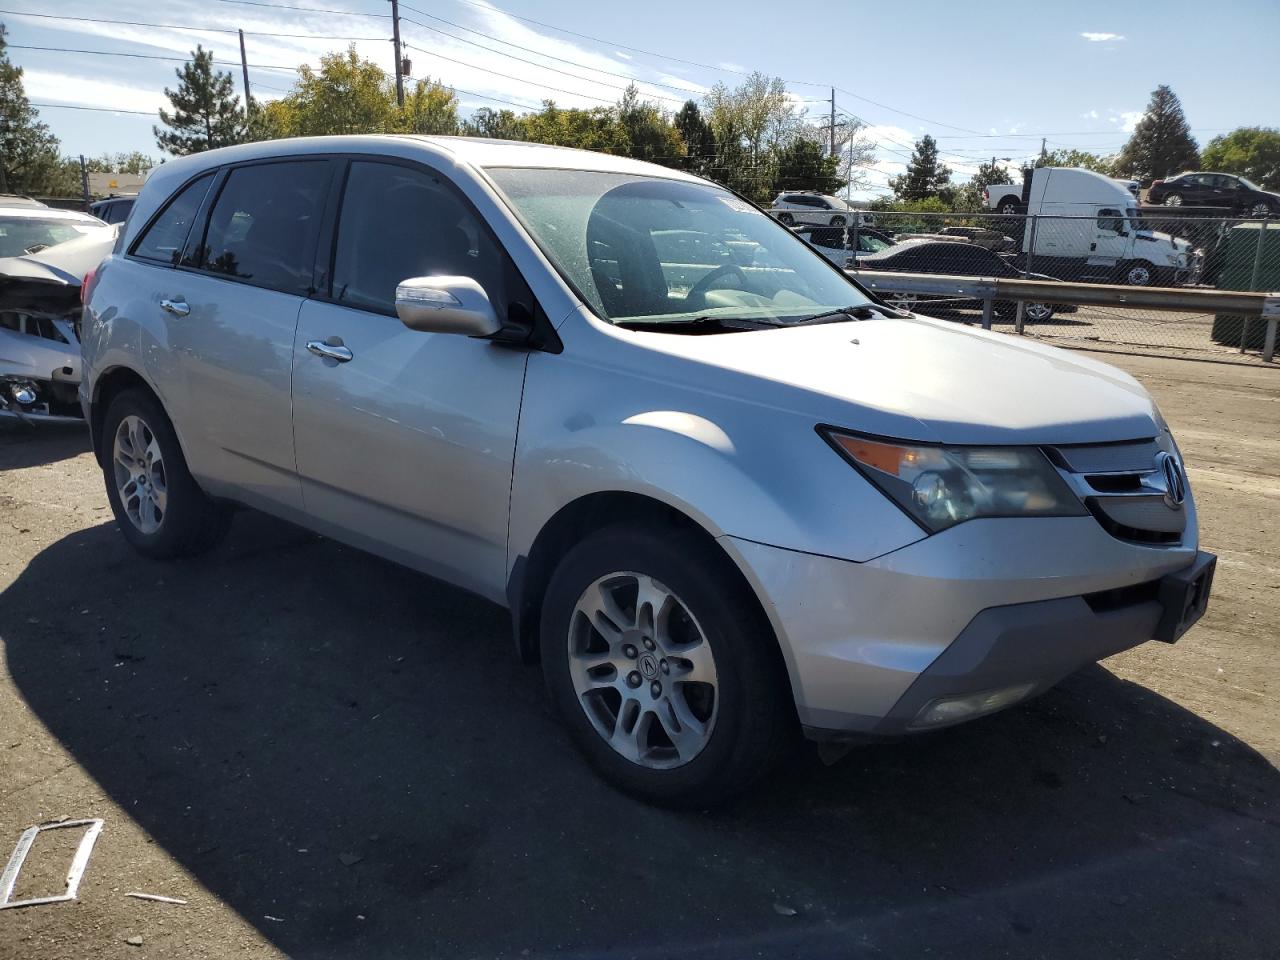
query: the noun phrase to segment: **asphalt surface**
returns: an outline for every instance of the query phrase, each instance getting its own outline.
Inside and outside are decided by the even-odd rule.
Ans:
[[[0,958],[218,957],[380,958],[475,957],[1274,957],[1280,940],[1280,667],[1280,549],[1273,539],[1280,496],[1280,375],[1277,371],[1119,358],[1155,391],[1191,462],[1206,547],[1222,553],[1214,602],[1203,623],[1173,647],[1149,644],[1076,675],[1031,704],[970,725],[915,740],[860,749],[830,768],[804,754],[730,810],[681,814],[652,809],[614,792],[594,778],[551,717],[538,670],[514,661],[506,612],[467,594],[249,511],[238,515],[228,542],[202,559],[167,565],[138,557],[113,527],[98,471],[80,431],[0,431],[0,860],[25,826],[52,817],[102,816],[107,822],[75,903],[0,912]],[[185,906],[126,899],[131,890],[181,897]]]

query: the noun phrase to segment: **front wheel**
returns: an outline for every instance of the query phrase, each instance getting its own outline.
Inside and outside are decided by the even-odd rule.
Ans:
[[[1154,269],[1149,263],[1139,261],[1125,264],[1121,271],[1120,279],[1123,284],[1134,286],[1150,286],[1154,281]]]
[[[895,292],[884,295],[884,300],[887,304],[901,310],[909,312],[914,312],[920,304],[920,299],[918,295],[911,293]]]
[[[1248,208],[1247,213],[1250,218],[1266,218],[1271,214],[1272,210],[1271,205],[1265,201],[1260,201],[1253,204]]]
[[[784,225],[791,226],[795,224],[794,216],[789,213],[780,213],[777,217],[778,221]]]
[[[728,560],[696,538],[673,531],[664,536],[617,526],[597,532],[575,546],[559,564],[546,590],[540,629],[541,656],[548,690],[555,706],[581,751],[599,772],[614,785],[643,799],[675,806],[705,806],[721,802],[749,786],[773,766],[794,727],[794,715],[789,715],[785,671],[768,627],[745,584],[726,567]]]
[[[843,227],[846,223],[846,218],[843,216],[837,215],[831,217],[829,225],[835,227]]]
[[[171,423],[156,399],[142,390],[127,390],[112,399],[103,421],[103,469],[109,503],[122,533],[139,552],[159,559],[193,555],[209,549],[221,539],[228,527],[227,510],[209,498],[192,478]]]
[[[1162,205],[1173,207],[1178,207],[1183,205],[1183,199],[1181,195],[1177,193],[1170,193],[1165,198]]]

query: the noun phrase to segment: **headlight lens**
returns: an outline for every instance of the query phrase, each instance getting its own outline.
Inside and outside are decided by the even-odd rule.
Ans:
[[[869,479],[924,528],[933,533],[977,517],[1085,516],[1085,508],[1039,449],[1032,447],[948,447],[873,440],[835,430],[822,429],[824,437]]]

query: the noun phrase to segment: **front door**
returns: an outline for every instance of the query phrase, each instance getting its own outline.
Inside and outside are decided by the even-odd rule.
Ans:
[[[497,599],[503,596],[512,465],[527,354],[459,335],[416,332],[401,325],[394,312],[395,287],[404,279],[421,276],[469,276],[481,283],[502,318],[511,299],[527,297],[527,290],[502,250],[466,202],[444,178],[416,165],[359,160],[351,162],[338,219],[330,296],[303,304],[294,342],[293,389],[295,450],[306,510],[326,532]]]

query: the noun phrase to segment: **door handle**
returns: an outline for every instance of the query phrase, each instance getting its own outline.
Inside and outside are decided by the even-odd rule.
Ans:
[[[167,312],[179,317],[185,317],[189,315],[190,311],[190,307],[183,298],[177,298],[173,299],[160,299],[160,307]]]
[[[306,343],[307,349],[315,355],[342,363],[348,362],[354,358],[351,350],[340,343],[334,344],[318,340],[311,340]]]

